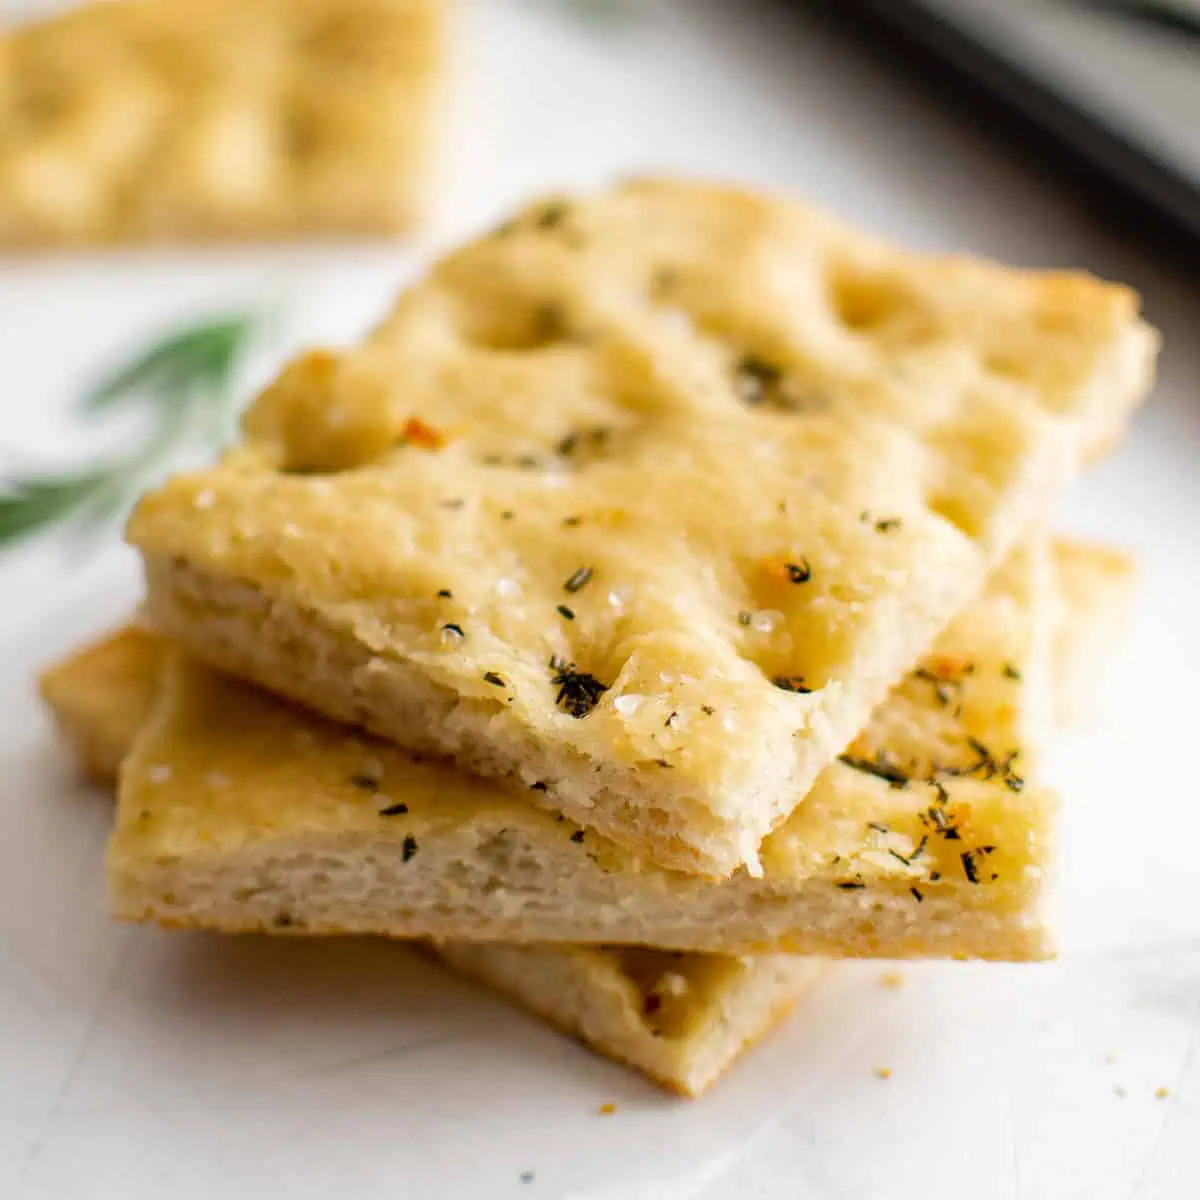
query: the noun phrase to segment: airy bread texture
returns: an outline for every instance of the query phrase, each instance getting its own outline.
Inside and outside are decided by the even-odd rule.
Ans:
[[[249,410],[243,443],[214,468],[178,477],[139,503],[128,532],[145,557],[150,621],[204,661],[419,751],[447,754],[472,773],[517,778],[540,804],[658,864],[714,877],[760,867],[758,849],[1034,520],[1090,452],[1111,441],[1149,385],[1156,342],[1129,290],[1081,276],[1013,271],[987,262],[909,255],[803,207],[719,186],[641,180],[592,198],[545,200],[435,267],[357,350],[308,353],[291,364]]]
[[[740,874],[719,884],[629,860],[615,846],[485,781],[410,757],[180,659],[171,668],[162,702],[125,771],[120,817],[110,853],[110,876],[117,915],[172,925],[539,941],[620,941],[719,951],[783,948],[811,953],[899,956],[925,954],[1019,958],[1044,956],[1051,946],[1041,913],[1057,806],[1050,793],[1023,785],[1030,740],[1046,722],[1044,625],[1032,615],[1040,555],[1024,551],[997,577],[985,598],[953,624],[934,653],[884,704],[849,756],[824,773],[814,796],[764,846],[765,878]],[[75,710],[104,693],[89,680],[88,665],[105,657],[95,650],[51,674],[71,679]],[[1059,573],[1090,561],[1059,550]],[[1103,603],[1105,575],[1097,571],[1092,599]],[[1087,622],[1063,621],[1060,635],[1069,638]]]
[[[406,228],[416,216],[432,121],[431,100],[439,54],[440,0],[121,0],[88,6],[0,34],[0,248],[117,242],[379,232]]]

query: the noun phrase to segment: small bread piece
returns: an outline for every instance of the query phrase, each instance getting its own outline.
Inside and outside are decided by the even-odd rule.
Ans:
[[[673,953],[654,949],[442,942],[433,949],[452,969],[482,982],[606,1056],[634,1067],[667,1089],[693,1098],[701,1094],[745,1051],[781,1022],[826,970],[826,962],[787,954],[736,956]]]
[[[178,477],[140,502],[128,532],[145,557],[150,621],[208,663],[419,751],[446,754],[477,775],[518,777],[538,802],[652,862],[715,877],[758,866],[757,850],[933,640],[1098,444],[1110,441],[1149,385],[1156,342],[1129,290],[1077,275],[1016,272],[987,262],[906,254],[801,206],[722,187],[641,180],[592,198],[546,200],[435,267],[357,350],[302,355],[259,398],[246,417],[243,443],[214,468]]]
[[[140,728],[145,724],[160,690],[161,670],[168,649],[165,641],[136,628],[126,628],[90,646],[45,671],[39,681],[39,690],[84,774],[97,783],[112,784]]]
[[[1062,627],[1055,637],[1055,707],[1058,724],[1067,727],[1082,723],[1091,715],[1102,692],[1102,680],[1115,648],[1124,642],[1138,579],[1135,559],[1124,550],[1095,543],[1062,540],[1056,549],[1059,563],[1058,619]]]
[[[955,622],[931,657],[883,705],[850,753],[821,777],[817,793],[766,841],[762,879],[743,872],[719,883],[632,860],[610,842],[539,809],[493,783],[414,759],[388,744],[359,735],[180,658],[167,669],[163,696],[123,770],[121,806],[109,860],[114,913],[129,919],[229,930],[273,929],[523,941],[622,942],[721,952],[781,949],[836,955],[969,955],[1010,959],[1045,956],[1050,945],[1041,910],[1053,839],[1055,798],[1023,783],[1027,750],[1037,731],[1049,651],[1043,636],[1051,615],[1037,552],[1021,552],[995,579],[986,597]]]
[[[120,0],[86,6],[0,34],[0,247],[28,248],[121,242],[380,232],[405,229],[417,213],[432,118],[431,94],[438,66],[440,0]]]

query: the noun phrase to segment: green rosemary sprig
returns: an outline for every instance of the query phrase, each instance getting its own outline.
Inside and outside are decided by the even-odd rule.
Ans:
[[[0,478],[0,550],[17,540],[69,522],[88,525],[112,518],[186,446],[216,444],[228,433],[237,372],[262,321],[255,314],[235,313],[205,320],[160,337],[86,392],[76,409],[87,420],[113,413],[139,411],[148,419],[148,431],[130,452],[60,474],[28,474]]]

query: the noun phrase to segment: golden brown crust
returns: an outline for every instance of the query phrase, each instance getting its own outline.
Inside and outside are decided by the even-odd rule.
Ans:
[[[728,876],[779,822],[1068,479],[1092,444],[1118,429],[1149,384],[1155,343],[1130,291],[1081,276],[1012,271],[989,263],[909,255],[798,205],[703,184],[640,180],[591,198],[552,198],[437,265],[360,347],[344,354],[308,353],[291,364],[248,412],[244,443],[215,468],[179,478],[141,501],[128,532],[146,558],[151,619],[208,662],[410,747],[449,754],[468,770],[544,785],[534,799],[663,866]]]
[[[0,35],[0,249],[137,241],[200,240],[382,232],[406,228],[417,214],[432,119],[431,97],[439,56],[441,0],[120,0],[87,6]]]

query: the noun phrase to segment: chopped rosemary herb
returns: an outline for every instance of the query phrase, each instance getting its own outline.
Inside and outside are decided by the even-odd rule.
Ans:
[[[443,509],[452,510],[460,509],[464,506],[465,502],[464,498],[460,497],[451,497],[440,501],[440,505]]]
[[[924,897],[920,890],[915,886],[910,887],[910,892],[919,903],[923,902]]]
[[[513,519],[515,514],[512,510],[503,510],[500,514],[501,519],[506,521]]]
[[[706,704],[701,706],[701,711],[708,716],[713,716],[715,713],[715,708],[711,705]]]
[[[557,687],[556,704],[574,718],[583,719],[593,710],[608,687],[590,673],[577,671],[574,664],[555,657],[549,661],[549,668],[553,673],[551,681],[553,686]]]
[[[594,575],[594,569],[588,565],[578,569],[567,579],[563,585],[564,590],[573,594],[578,592],[587,585]]]
[[[673,769],[673,764],[664,758],[660,758],[655,760],[654,759],[656,765],[664,769]]]
[[[572,515],[564,518],[562,522],[563,526],[572,527],[578,526],[581,522],[582,518],[576,515]]]
[[[847,766],[885,781],[894,788],[901,789],[907,786],[911,779],[901,768],[889,759],[884,752],[880,750],[874,759],[847,754],[838,755],[839,761]]]
[[[561,226],[570,214],[570,206],[564,203],[550,203],[543,207],[534,218],[534,226],[541,230],[553,230]]]
[[[418,847],[416,839],[411,835],[407,835],[404,839],[402,846],[402,862],[408,863],[417,852]]]
[[[448,599],[452,598],[452,594],[451,590],[443,588],[437,592],[437,597]]]
[[[978,865],[976,859],[977,851],[968,850],[961,853],[960,858],[966,878],[971,884],[978,884],[979,880]]]
[[[810,694],[813,689],[806,685],[803,676],[796,675],[792,676],[774,676],[771,681],[774,686],[788,692],[799,694]]]
[[[897,517],[875,520],[874,527],[876,531],[882,533],[887,533],[902,526],[902,519]]]
[[[548,789],[548,784],[544,781],[536,781],[530,785],[531,790],[546,792]]]
[[[407,814],[409,810],[408,805],[402,802],[396,802],[378,811],[380,816],[387,817]]]
[[[837,881],[836,886],[842,890],[857,890],[865,888],[865,883],[861,881]]]
[[[576,614],[571,608],[564,604],[560,604],[556,606],[556,611],[565,619],[569,621],[574,621]]]
[[[963,685],[963,679],[947,679],[926,668],[917,668],[912,673],[914,677],[930,684],[940,707],[946,708],[957,699]]]
[[[1020,670],[1011,663],[1006,663],[1003,668],[1003,673],[1005,677],[1011,680],[1018,681],[1022,680],[1022,674]]]
[[[579,844],[583,842],[585,838],[585,830],[576,830],[571,835],[570,840],[574,843]]]
[[[812,579],[812,569],[807,559],[802,557],[799,563],[788,562],[784,564],[789,582],[795,584],[806,583]]]
[[[503,687],[506,686],[504,678],[496,672],[492,671],[487,671],[483,676],[484,681],[493,686]]]
[[[378,790],[380,783],[379,779],[371,775],[364,773],[359,773],[351,776],[349,782],[357,788],[367,791],[373,792]]]
[[[751,624],[753,617],[753,613],[748,610],[740,610],[737,615],[737,621],[740,626],[747,627]]]
[[[869,821],[867,824],[868,829],[872,830],[881,834],[885,834],[889,833],[889,827],[881,822]]]
[[[734,368],[734,387],[739,399],[749,407],[758,407],[766,402],[771,392],[777,388],[783,376],[780,368],[754,355],[745,355]]]
[[[283,929],[292,927],[295,923],[292,915],[286,912],[280,912],[272,919],[272,925],[276,928]]]
[[[446,623],[441,626],[443,633],[448,633],[461,639],[466,636],[460,624],[454,623]]]

